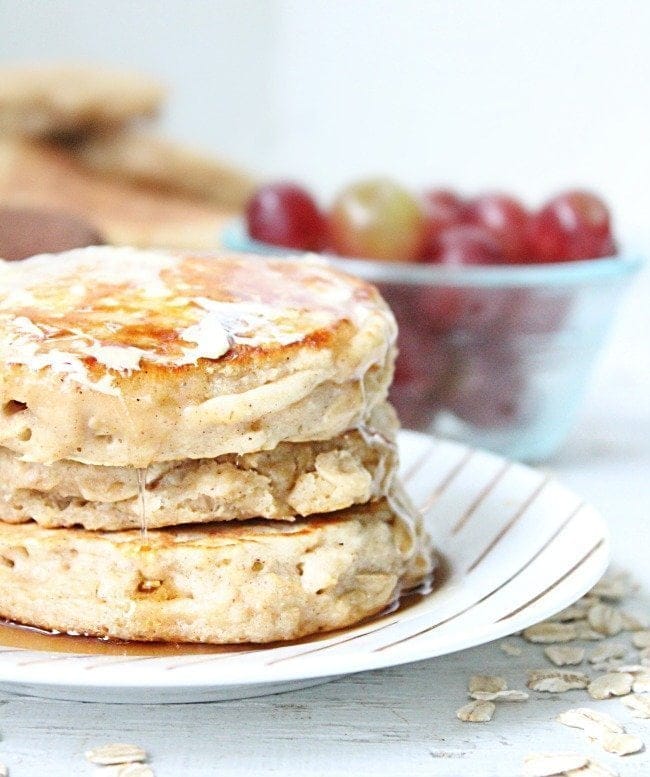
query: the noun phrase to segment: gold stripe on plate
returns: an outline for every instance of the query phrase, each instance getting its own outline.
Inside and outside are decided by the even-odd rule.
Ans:
[[[532,599],[523,605],[504,616],[500,618],[498,622],[504,621],[523,611],[531,605],[536,602],[564,581],[568,577],[572,574],[590,558],[605,542],[605,538],[601,537],[599,541],[569,570],[557,580],[543,591],[538,594]]]
[[[418,508],[424,515],[429,511],[437,500],[446,490],[453,481],[460,473],[468,463],[475,453],[475,449],[469,449],[434,488],[425,499],[421,506]]]
[[[585,506],[585,502],[580,502],[555,530],[553,533],[526,563],[498,586],[465,608],[439,622],[408,636],[394,642],[375,648],[372,652],[379,652],[419,637],[440,627],[465,614],[503,589],[511,583],[533,563],[552,543],[576,517]],[[562,579],[576,570],[571,569]]]
[[[401,478],[403,484],[407,483],[419,472],[439,446],[438,444],[434,444],[427,447],[427,448],[406,471]]]
[[[474,571],[478,565],[484,561],[486,557],[490,554],[503,538],[510,530],[523,516],[543,491],[550,481],[550,476],[546,476],[519,507],[510,519],[501,529],[485,549],[467,569],[467,573]]]
[[[452,535],[457,534],[466,524],[482,503],[502,479],[512,466],[512,462],[505,461],[490,481],[483,487],[474,500],[453,526],[451,530]]]

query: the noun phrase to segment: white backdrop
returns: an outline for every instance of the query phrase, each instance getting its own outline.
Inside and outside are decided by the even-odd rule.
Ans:
[[[601,191],[614,205],[622,233],[628,240],[650,244],[650,53],[650,3],[645,0],[267,0],[112,0],[0,0],[0,57],[4,62],[19,59],[86,59],[133,65],[159,75],[170,85],[170,101],[165,123],[168,132],[226,155],[266,175],[301,177],[326,198],[335,188],[361,174],[389,173],[409,184],[449,183],[469,192],[490,186],[516,191],[533,203],[565,185],[581,184]]]

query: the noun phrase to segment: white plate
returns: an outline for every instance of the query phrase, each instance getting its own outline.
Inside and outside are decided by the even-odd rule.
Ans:
[[[562,609],[587,591],[604,572],[608,559],[608,535],[603,519],[577,496],[542,473],[488,453],[412,432],[401,432],[402,473],[411,496],[424,513],[435,544],[445,556],[446,576],[434,592],[414,605],[354,628],[315,640],[278,647],[244,649],[239,652],[146,657],[63,654],[11,649],[0,649],[0,689],[51,698],[130,703],[194,702],[255,696],[306,687],[345,674],[406,663],[454,652],[515,632]]]

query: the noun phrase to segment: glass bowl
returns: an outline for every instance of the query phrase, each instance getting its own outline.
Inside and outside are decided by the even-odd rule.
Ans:
[[[375,283],[395,313],[399,326],[399,354],[390,397],[405,427],[445,436],[516,459],[539,461],[551,456],[566,437],[583,396],[591,370],[604,341],[625,288],[642,263],[638,257],[626,254],[612,257],[553,264],[470,267],[446,267],[427,264],[395,263],[327,256],[334,266]],[[222,245],[233,250],[279,255],[295,252],[249,239],[242,221],[230,223],[222,236]]]

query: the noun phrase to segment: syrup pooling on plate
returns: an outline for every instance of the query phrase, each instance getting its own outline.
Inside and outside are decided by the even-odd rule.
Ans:
[[[137,657],[179,657],[198,654],[234,654],[255,651],[268,651],[278,647],[307,644],[331,639],[357,629],[361,629],[389,617],[393,618],[413,608],[440,589],[448,578],[449,572],[448,564],[443,557],[437,555],[434,570],[422,583],[412,590],[396,592],[395,597],[382,611],[346,629],[320,633],[300,639],[281,643],[216,645],[196,643],[169,643],[126,641],[67,634],[47,631],[38,628],[0,620],[0,647],[39,652],[85,655]]]

